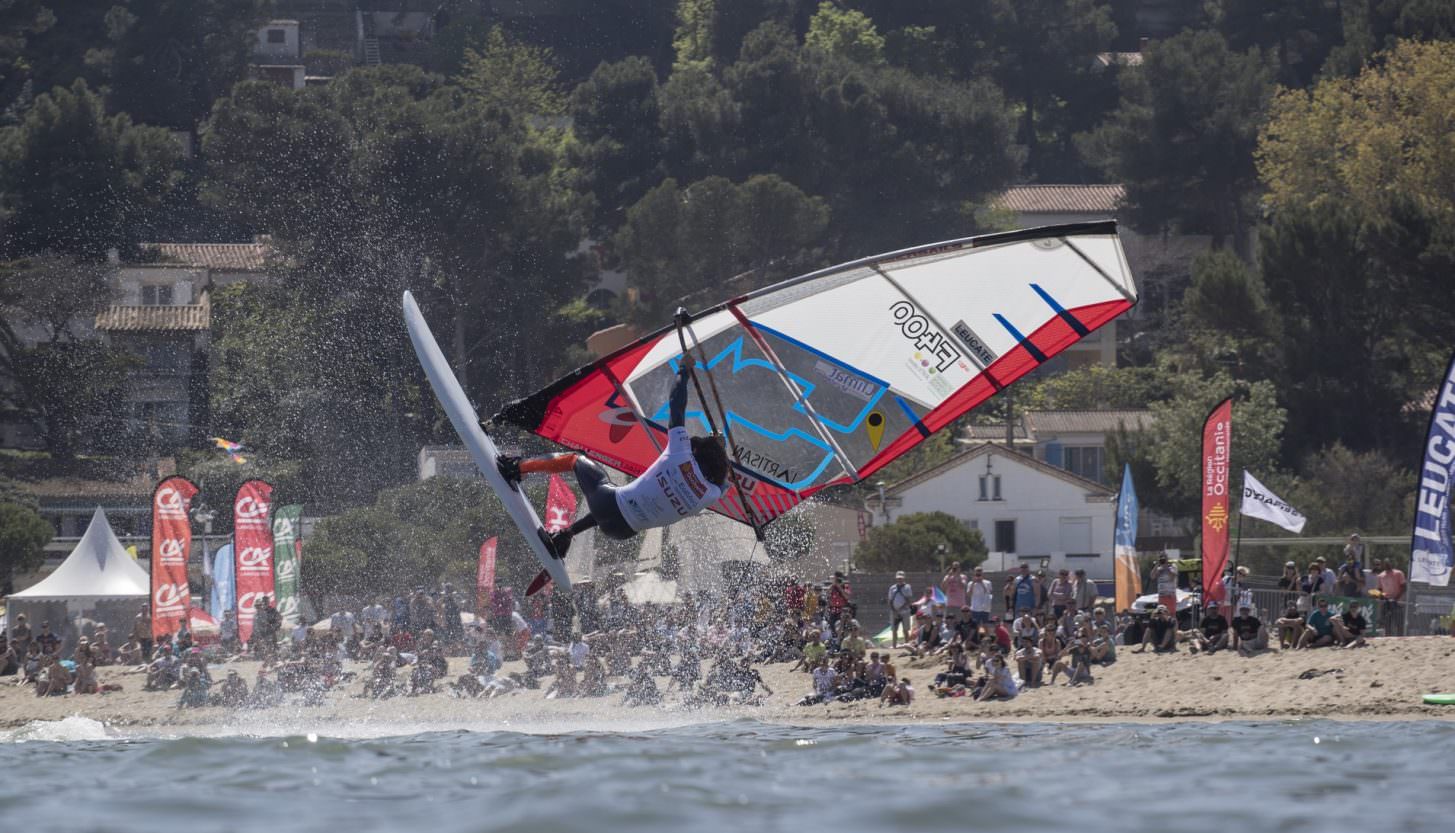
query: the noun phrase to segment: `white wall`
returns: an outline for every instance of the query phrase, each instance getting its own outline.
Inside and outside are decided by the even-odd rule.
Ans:
[[[255,56],[267,62],[292,62],[302,57],[299,22],[290,20],[274,20],[257,29],[257,41],[254,48]],[[283,31],[283,42],[269,42],[269,33],[275,31]]]
[[[927,480],[898,491],[899,506],[891,505],[891,520],[909,513],[943,511],[979,528],[989,548],[996,550],[995,521],[1008,520],[1016,521],[1016,556],[1050,556],[1052,567],[1086,568],[1091,578],[1108,579],[1112,577],[1111,554],[1115,512],[1115,502],[1097,492],[1091,498],[1083,487],[1014,460],[1016,456],[998,450],[975,456]],[[1100,558],[1064,558],[1062,519],[1089,519],[1091,551],[1098,553]],[[979,477],[986,473],[986,458],[990,459],[992,475],[1000,475],[1002,501],[979,501]]]

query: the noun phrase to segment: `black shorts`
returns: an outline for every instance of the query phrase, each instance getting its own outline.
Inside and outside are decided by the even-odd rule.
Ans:
[[[598,527],[607,537],[618,540],[630,539],[637,534],[622,514],[616,499],[616,488],[610,481],[605,471],[597,464],[585,456],[578,454],[574,468],[574,473],[585,496],[591,516],[596,520]]]

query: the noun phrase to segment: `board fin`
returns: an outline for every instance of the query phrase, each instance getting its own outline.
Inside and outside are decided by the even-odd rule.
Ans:
[[[549,571],[543,569],[530,584],[527,589],[525,595],[530,597],[541,591],[547,585],[551,582],[551,577]]]

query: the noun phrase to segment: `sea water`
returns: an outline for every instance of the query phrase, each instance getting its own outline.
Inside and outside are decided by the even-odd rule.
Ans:
[[[554,728],[544,731],[461,730],[410,732],[407,727],[358,725],[328,732],[173,737],[128,735],[80,717],[0,733],[0,821],[8,831],[67,831],[423,831],[806,831],[1064,830],[1069,831],[1450,831],[1455,830],[1455,723],[1294,721],[1155,724],[923,724],[801,727],[738,721],[605,731]]]

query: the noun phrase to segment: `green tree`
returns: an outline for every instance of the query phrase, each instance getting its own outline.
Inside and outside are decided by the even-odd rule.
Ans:
[[[1413,496],[1417,482],[1412,472],[1396,464],[1377,451],[1354,452],[1339,443],[1306,456],[1301,465],[1299,482],[1285,498],[1309,519],[1304,535],[1342,535],[1354,530],[1377,534],[1403,534],[1409,532]]]
[[[1208,374],[1225,367],[1237,378],[1276,378],[1281,321],[1272,306],[1261,274],[1227,250],[1201,253],[1193,262],[1193,280],[1181,302],[1181,343],[1170,350],[1181,357],[1184,366],[1198,365]]]
[[[209,112],[214,100],[246,74],[257,40],[256,31],[269,17],[273,0],[130,0],[124,5],[113,5],[104,15],[107,39],[86,53],[87,66],[96,74],[94,80],[108,88],[107,103],[111,112],[126,113],[138,122],[191,132]]]
[[[180,148],[164,129],[135,126],[126,115],[106,116],[100,98],[80,79],[68,88],[58,88],[39,96],[18,125],[0,129],[0,256],[13,257],[49,251],[101,259],[109,248],[129,249],[146,234],[164,198],[179,183]]]
[[[392,596],[409,587],[447,580],[472,587],[480,545],[501,530],[512,531],[498,536],[497,553],[498,563],[497,584],[523,587],[540,568],[498,501],[491,499],[483,480],[436,477],[381,492],[372,505],[351,509],[323,519],[304,543],[308,593],[314,594],[343,593],[358,597]],[[529,490],[538,503],[544,499],[543,487]]]
[[[854,568],[865,571],[886,572],[896,570],[943,570],[951,561],[959,561],[964,567],[971,567],[984,561],[988,551],[979,530],[971,529],[959,520],[944,512],[906,514],[887,525],[871,527],[865,540],[854,551]]]
[[[812,18],[805,39],[806,47],[840,57],[859,65],[876,65],[884,63],[885,40],[876,30],[872,21],[860,11],[840,9],[830,2],[822,2]]]
[[[596,203],[595,233],[604,234],[620,225],[623,212],[663,179],[660,169],[664,149],[662,129],[659,123],[658,82],[656,73],[647,58],[633,57],[617,63],[603,64],[570,94],[568,111],[576,144],[568,150],[584,173],[583,188],[593,195]],[[707,100],[708,96],[690,96],[691,100]],[[680,72],[675,78],[689,74]]]
[[[680,69],[695,68],[706,68],[712,60],[713,26],[718,0],[677,0],[677,27],[673,39],[673,46],[675,54],[675,67]]]
[[[1177,515],[1195,515],[1200,507],[1201,484],[1202,432],[1208,414],[1221,400],[1234,395],[1232,422],[1232,461],[1230,469],[1235,484],[1245,468],[1266,481],[1278,467],[1281,437],[1287,416],[1286,411],[1279,405],[1274,384],[1265,380],[1251,382],[1235,380],[1224,372],[1205,378],[1201,373],[1185,371],[1172,376],[1173,397],[1150,405],[1155,420],[1148,433],[1151,460],[1156,469],[1157,488],[1139,492],[1144,504]]]
[[[133,358],[98,341],[87,339],[81,326],[102,307],[109,294],[104,266],[58,255],[39,255],[0,265],[0,389],[0,411],[29,422],[42,438],[46,449],[58,458],[68,459],[82,448],[101,448],[123,442],[121,391]],[[23,327],[32,337],[23,342],[15,328]]]
[[[11,581],[16,574],[38,569],[44,561],[44,548],[54,535],[54,529],[31,507],[12,502],[0,502],[0,590],[10,593]]]
[[[614,246],[639,295],[630,313],[635,321],[648,325],[666,321],[682,297],[716,286],[738,273],[755,272],[752,283],[760,285],[793,274],[806,264],[828,225],[828,212],[821,200],[808,196],[777,176],[757,176],[737,186],[722,177],[711,177],[682,188],[670,178],[629,209],[626,223],[614,239]],[[718,298],[698,300],[693,306],[708,306]]]
[[[1017,409],[1037,410],[1139,409],[1156,399],[1165,398],[1168,392],[1167,380],[1157,367],[1111,367],[1097,364],[1041,378],[1028,379],[1018,384],[1015,392]]]
[[[1424,41],[1449,41],[1455,38],[1455,8],[1443,0],[1350,0],[1338,4],[1342,19],[1343,29],[1341,42],[1331,52],[1325,65],[1325,74],[1353,76],[1361,72],[1376,54],[1394,48],[1399,40]]]
[[[1080,140],[1081,151],[1115,181],[1125,183],[1127,192],[1124,208],[1134,226],[1142,230],[1209,234],[1219,248],[1231,241],[1237,248],[1253,214],[1250,200],[1259,187],[1252,153],[1271,91],[1272,68],[1258,52],[1234,53],[1217,32],[1195,31],[1153,43],[1144,54],[1143,66],[1120,74],[1121,103],[1104,124]]]
[[[559,88],[559,75],[553,51],[509,39],[502,27],[496,26],[490,30],[480,51],[466,48],[459,84],[474,98],[486,107],[516,115],[525,114],[543,117],[560,115],[565,107],[565,95]]]
[[[1273,3],[1262,0],[1212,0],[1206,4],[1210,21],[1226,38],[1231,48],[1238,50],[1257,48],[1269,51],[1277,61],[1279,82],[1291,86],[1305,86],[1323,66],[1329,52],[1343,40],[1341,17],[1345,16],[1344,3],[1330,3],[1323,0],[1279,0]]]

